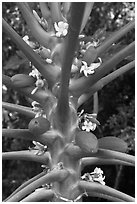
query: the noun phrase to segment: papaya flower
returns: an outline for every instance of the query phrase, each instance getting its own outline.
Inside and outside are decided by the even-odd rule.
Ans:
[[[100,125],[100,122],[95,118],[97,118],[97,114],[96,113],[88,114],[90,113],[85,113],[84,115],[84,119],[91,121],[91,122],[97,124],[95,125]]]
[[[36,47],[36,44],[33,42],[29,40],[29,36],[27,35],[26,34],[23,38],[24,41],[33,49],[37,48]]]
[[[39,103],[35,101],[34,101],[30,104],[32,105],[32,109],[34,112],[34,113],[38,114],[37,113],[41,112],[42,109],[41,108]]]
[[[47,150],[47,146],[45,144],[45,146],[42,144],[38,142],[34,141],[33,142],[33,143],[35,146],[31,148],[29,147],[30,152],[32,150],[37,150],[37,152],[35,154],[39,156],[43,155]]]
[[[31,76],[38,79],[41,77],[41,73],[33,66],[32,67],[33,70],[29,73],[29,76]]]
[[[104,178],[105,180],[105,175],[103,178],[103,172],[100,168],[96,167],[93,172],[89,173],[86,173],[82,176],[81,177],[82,180],[85,180],[89,182],[97,182],[103,185],[105,185]]]
[[[80,73],[83,71],[85,76],[88,77],[88,73],[90,76],[90,74],[94,74],[95,73],[95,69],[97,69],[102,63],[102,62],[101,58],[97,58],[99,59],[99,62],[95,63],[91,63],[89,67],[87,64],[87,63],[88,62],[82,61],[83,65],[81,66]]]
[[[86,43],[86,49],[87,49],[91,46],[95,47],[95,48],[99,45],[100,41],[98,40],[96,41]]]
[[[94,123],[88,120],[85,120],[82,126],[82,130],[84,130],[88,132],[93,131],[96,129],[97,125]]]
[[[32,105],[32,109],[35,114],[35,118],[42,116],[42,117],[47,118],[47,117],[44,111],[39,103],[35,101],[34,101],[30,104]]]
[[[103,185],[105,185],[104,178],[105,180],[105,175],[103,178],[103,171],[99,168],[96,167],[94,170],[95,171],[89,174],[92,176],[93,181],[96,181],[102,184]]]
[[[68,32],[68,23],[61,21],[57,22],[59,23],[56,22],[54,23],[54,27],[56,32],[55,36],[56,34],[56,37],[59,37],[66,36]]]

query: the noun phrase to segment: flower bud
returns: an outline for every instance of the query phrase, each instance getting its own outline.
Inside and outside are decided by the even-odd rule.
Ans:
[[[43,49],[40,49],[39,53],[40,55],[43,59],[50,58],[50,52],[52,52],[48,49],[44,47],[41,48]]]

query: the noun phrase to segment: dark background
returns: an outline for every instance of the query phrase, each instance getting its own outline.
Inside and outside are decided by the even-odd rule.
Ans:
[[[134,127],[135,119],[135,75],[134,70],[132,70],[121,76],[103,88],[99,93],[99,110],[98,119],[102,125],[95,131],[95,135],[99,138],[112,135],[124,139],[128,144],[128,153],[134,155],[135,151],[134,144],[134,137],[135,131]],[[94,40],[99,39],[101,42],[107,37],[134,18],[135,3],[113,2],[100,3],[98,2],[94,4],[91,16],[84,31],[87,36],[92,36]],[[3,200],[9,195],[20,185],[25,181],[42,171],[40,164],[24,161],[3,161],[2,169],[3,182],[2,180],[3,192]],[[114,187],[119,190],[132,196],[134,196],[135,190],[135,181],[134,168],[125,166],[113,165],[115,166],[108,165],[110,166],[103,165],[105,166],[98,166],[103,170],[106,177],[105,181],[108,186]],[[4,32],[3,34],[2,59],[3,69],[3,73],[9,76],[12,76],[18,73],[29,73],[29,62],[23,59],[16,54],[19,50],[16,46]],[[12,2],[2,3],[2,13],[3,17],[22,37],[28,33],[30,37],[30,33],[15,3]],[[29,121],[29,119],[16,112],[11,112],[3,109],[3,128],[27,128]],[[7,89],[3,85],[2,96],[4,101],[27,106],[31,106],[29,99],[11,89]],[[3,152],[7,151],[24,150],[32,145],[28,141],[4,138],[2,144]],[[117,49],[110,49],[107,53],[102,53],[100,57],[104,60],[107,59],[114,54],[134,40],[134,29],[119,40]],[[92,96],[86,103],[79,108],[79,111],[84,108],[86,113],[92,113]],[[131,56],[120,62],[116,68],[121,66],[132,60],[134,56]],[[84,169],[82,173],[93,171],[96,166],[89,166]],[[85,196],[84,201],[106,201],[99,198],[86,198]],[[39,13],[39,9],[36,3],[30,3]]]

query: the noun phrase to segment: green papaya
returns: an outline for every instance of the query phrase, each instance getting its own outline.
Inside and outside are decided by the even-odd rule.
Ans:
[[[84,152],[91,153],[89,152],[93,153],[97,152],[98,148],[98,141],[96,137],[93,133],[84,131],[78,131],[76,135],[75,140],[76,145],[78,145]]]
[[[30,122],[28,126],[30,132],[35,135],[40,135],[46,132],[50,129],[50,122],[45,118],[41,116],[34,118],[30,121]]]
[[[25,88],[25,87],[33,85],[35,83],[36,79],[31,76],[24,74],[18,74],[14,75],[12,78],[11,76],[11,80],[14,86],[20,88]]]

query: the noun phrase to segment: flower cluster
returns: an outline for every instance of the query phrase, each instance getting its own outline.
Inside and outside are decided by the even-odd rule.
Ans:
[[[99,40],[95,41],[94,39],[93,42],[87,42],[87,43],[83,41],[80,41],[80,50],[81,54],[84,54],[89,47],[91,46],[95,48],[99,45]],[[84,37],[84,36],[83,35],[83,37]]]
[[[96,124],[91,122],[92,121],[85,120],[82,126],[82,130],[84,130],[88,132],[93,131],[96,129]]]
[[[95,73],[95,69],[97,69],[102,63],[102,62],[101,58],[97,58],[99,59],[99,62],[95,63],[91,63],[88,67],[87,62],[83,61],[82,62],[83,65],[81,66],[80,73],[83,72],[86,77],[88,77],[88,73],[90,76],[90,74],[94,74]]]
[[[39,103],[35,101],[34,100],[31,104],[32,106],[32,110],[33,110],[35,114],[35,118],[42,116],[42,117],[46,118],[46,114],[45,114],[43,109]]]
[[[97,125],[100,125],[100,122],[96,119],[97,115],[98,114],[93,113],[93,114],[84,113],[84,112],[83,108],[82,110],[78,115],[78,122],[79,124],[82,123],[81,129],[87,131],[87,132],[94,131],[96,129]],[[83,121],[85,122],[82,122]]]
[[[31,94],[33,95],[37,90],[45,87],[46,86],[47,86],[46,80],[41,78],[43,77],[42,76],[40,72],[33,66],[32,65],[33,70],[29,73],[29,76],[31,76],[35,78],[36,78],[36,82],[35,83],[36,87],[32,90]]]
[[[89,182],[97,182],[103,185],[105,185],[104,178],[105,180],[105,175],[103,178],[103,171],[99,168],[96,167],[93,172],[89,173],[86,173],[82,176],[81,177],[82,180],[85,180]]]

